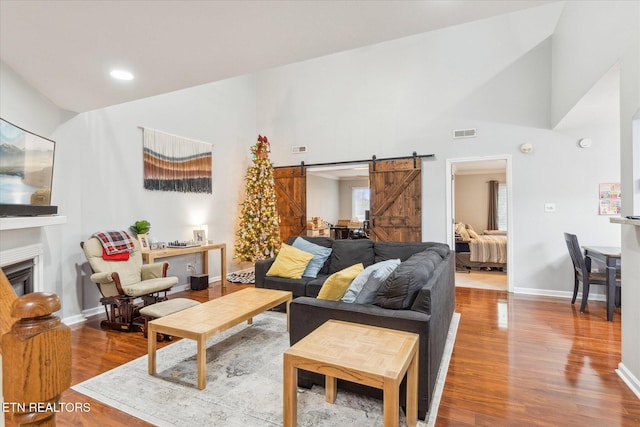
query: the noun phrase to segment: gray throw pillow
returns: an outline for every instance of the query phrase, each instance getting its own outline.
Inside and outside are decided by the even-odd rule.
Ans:
[[[372,304],[376,297],[379,288],[386,281],[389,276],[400,264],[400,259],[395,259],[393,260],[389,260],[379,263],[381,266],[372,272],[363,286],[362,290],[356,296],[354,303],[363,304]]]
[[[362,271],[352,282],[342,298],[342,302],[350,303],[354,303],[357,297],[364,287],[371,275],[378,270],[384,270],[384,274],[388,275],[386,272],[392,265],[394,269],[400,262],[399,258],[394,260],[389,260],[373,264]],[[383,272],[379,273],[383,275]]]
[[[374,304],[378,305],[384,308],[395,309],[407,309],[411,307],[419,291],[428,281],[436,267],[443,259],[440,255],[437,250],[426,249],[425,251],[415,254],[405,261],[400,264],[380,287],[374,300]]]

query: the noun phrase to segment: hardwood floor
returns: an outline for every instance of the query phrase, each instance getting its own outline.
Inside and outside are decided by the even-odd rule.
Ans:
[[[500,291],[508,291],[508,278],[506,272],[497,271],[475,270],[470,270],[472,271],[460,272],[456,271],[455,276],[455,282],[457,287],[488,289]]]
[[[507,292],[468,288],[456,288],[456,310],[461,316],[457,337],[435,426],[640,426],[640,401],[614,372],[620,360],[620,315],[616,311],[613,322],[607,322],[604,302],[590,302],[587,313],[582,314],[565,299],[508,294]],[[72,329],[73,385],[146,354],[146,341],[140,333],[129,333],[101,330],[96,319]],[[70,389],[63,393],[61,402],[90,402],[90,412],[58,413],[57,426],[149,426],[145,422],[102,404]],[[227,291],[222,292],[218,284],[204,291],[187,291],[171,295],[205,301],[248,286],[229,283]],[[159,347],[169,344],[161,341]],[[7,426],[14,425],[7,419]]]

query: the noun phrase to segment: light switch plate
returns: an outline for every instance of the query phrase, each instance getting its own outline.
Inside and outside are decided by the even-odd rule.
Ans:
[[[544,211],[547,212],[555,212],[556,210],[556,204],[554,203],[545,203],[544,206]]]

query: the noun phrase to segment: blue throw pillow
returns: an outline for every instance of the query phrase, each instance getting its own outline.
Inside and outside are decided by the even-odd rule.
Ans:
[[[362,286],[361,290],[356,294],[354,303],[363,304],[369,304],[373,303],[376,297],[378,290],[391,274],[400,264],[400,259],[393,259],[376,263],[370,267],[377,267],[372,270],[370,274]]]
[[[312,254],[314,256],[307,266],[303,274],[304,277],[311,277],[316,278],[319,272],[330,255],[332,251],[332,249],[312,243],[300,237],[297,237],[292,244],[293,247]]]

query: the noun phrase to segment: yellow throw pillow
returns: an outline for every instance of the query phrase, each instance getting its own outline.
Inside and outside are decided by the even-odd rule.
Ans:
[[[362,263],[359,263],[339,271],[333,274],[326,279],[316,299],[321,299],[335,301],[339,301],[343,296],[351,283],[359,273],[363,271],[364,267]]]
[[[293,279],[300,279],[308,264],[313,257],[313,254],[306,252],[283,243],[277,256],[274,262],[266,274],[268,276],[275,276]]]

